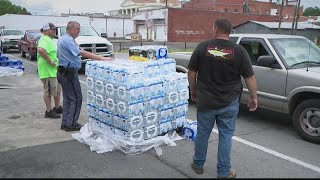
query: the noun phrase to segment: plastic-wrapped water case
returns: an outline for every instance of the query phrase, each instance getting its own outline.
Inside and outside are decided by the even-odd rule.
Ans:
[[[193,141],[195,140],[197,132],[197,121],[192,121],[194,122],[187,122],[185,126],[183,126],[182,133],[183,137],[184,137]]]
[[[159,122],[159,117],[160,119],[159,115],[160,116],[158,111],[156,110],[152,111],[151,111],[144,113],[145,124],[147,125],[156,124]]]
[[[133,130],[141,128],[145,125],[144,120],[142,115],[132,115],[128,116],[120,116],[121,123],[120,128],[124,130],[125,131],[129,132]]]
[[[160,129],[159,125],[151,125],[143,128],[144,132],[144,139],[150,139],[159,135],[160,131]]]
[[[99,120],[104,123],[110,126],[113,126],[114,122],[113,124],[113,113],[109,111],[106,109],[101,108],[98,113],[99,115]]]
[[[129,101],[142,100],[144,99],[145,88],[144,85],[140,84],[138,85],[120,85],[117,87],[117,91],[116,96],[119,100],[125,101]]]

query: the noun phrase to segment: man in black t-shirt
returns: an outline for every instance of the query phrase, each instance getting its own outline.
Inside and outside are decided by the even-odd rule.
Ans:
[[[218,158],[217,167],[217,174],[218,178],[223,177],[236,177],[235,171],[231,169],[230,157],[232,141],[232,137],[234,133],[235,125],[239,109],[239,100],[242,90],[241,76],[244,78],[250,94],[248,105],[249,111],[255,111],[257,107],[256,81],[249,56],[246,50],[241,46],[229,40],[229,36],[232,28],[231,23],[225,19],[219,19],[214,22],[213,32],[214,38],[210,40],[202,42],[197,46],[192,55],[188,67],[188,77],[191,94],[191,99],[197,103],[197,133],[195,141],[195,152],[191,166],[195,173],[202,174],[204,165],[206,159],[208,143],[208,139],[216,122],[219,132]]]

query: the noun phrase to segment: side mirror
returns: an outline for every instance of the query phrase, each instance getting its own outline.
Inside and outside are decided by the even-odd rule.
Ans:
[[[279,65],[274,57],[266,55],[262,55],[264,56],[260,56],[257,61],[258,66],[268,67],[275,68],[281,68],[281,66]]]
[[[25,39],[23,38],[25,37],[21,37],[21,40]]]
[[[109,38],[108,37],[107,33],[101,33],[101,37],[105,38]]]

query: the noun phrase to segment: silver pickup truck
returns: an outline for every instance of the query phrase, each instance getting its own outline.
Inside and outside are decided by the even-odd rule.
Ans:
[[[247,50],[251,60],[257,81],[258,100],[259,108],[264,108],[269,110],[291,115],[296,132],[304,139],[311,142],[320,144],[320,48],[304,37],[287,35],[263,34],[233,34],[229,36],[231,40],[243,46]],[[169,53],[169,57],[175,59],[177,64],[177,71],[187,73],[187,68],[192,52],[187,53]],[[242,78],[244,89],[241,98],[241,103],[245,104],[249,95],[247,88]]]

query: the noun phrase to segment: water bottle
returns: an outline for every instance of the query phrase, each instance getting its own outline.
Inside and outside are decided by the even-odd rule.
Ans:
[[[143,141],[143,137],[144,133],[143,134],[143,129],[138,129],[131,131],[129,134],[129,140],[132,142],[137,142],[135,143],[141,142]]]
[[[124,101],[118,101],[117,106],[117,113],[124,115],[124,116],[135,115],[143,114],[144,112],[144,101],[142,100],[135,100],[137,101],[132,101],[128,102]]]
[[[157,124],[159,121],[159,112],[156,110],[152,110],[154,111],[150,111],[146,112],[144,116],[145,122],[146,125]]]
[[[146,104],[146,111],[159,110],[164,104],[164,95],[155,95],[157,96],[153,96],[149,97],[145,104]]]
[[[126,131],[130,131],[141,128],[145,125],[144,120],[142,115],[130,115],[128,116],[122,116],[122,129]]]
[[[160,129],[159,125],[151,125],[143,128],[144,132],[144,139],[150,139],[159,135],[160,133]]]
[[[87,90],[87,102],[91,104],[96,104],[95,97],[95,93],[93,91]]]
[[[107,97],[112,98],[116,98],[116,87],[113,85],[115,84],[113,84],[109,82],[110,83],[106,83],[105,86],[105,93]]]
[[[95,88],[94,88],[96,93],[103,94],[105,94],[105,88],[104,84],[102,80],[98,80],[98,78],[95,82]]]
[[[168,120],[171,120],[171,122],[174,118],[174,106],[172,105],[166,104],[168,105],[164,105],[160,110],[160,122],[164,122]]]
[[[91,69],[91,61],[87,61],[89,62],[86,62],[85,67],[85,74],[87,77],[91,77],[91,72],[92,74]]]
[[[87,77],[86,81],[88,90],[93,91],[95,90],[95,81],[92,77],[88,76]]]
[[[95,99],[97,107],[101,108],[105,108],[105,101],[104,96],[100,94],[96,94],[95,96],[97,96],[95,98],[97,99]]]
[[[116,108],[116,105],[114,99],[110,98],[107,98],[105,101],[105,107],[108,111],[115,112]]]
[[[188,101],[189,97],[189,89],[185,88],[183,89],[182,89],[178,91],[179,97],[179,101]]]
[[[179,102],[177,103],[175,109],[176,109],[175,113],[176,111],[176,116],[177,118],[182,116],[186,116],[188,111],[188,102],[186,101],[181,101],[183,102]]]
[[[120,114],[114,114],[113,119],[114,117],[113,122],[113,127],[120,128],[122,127],[122,118]]]

